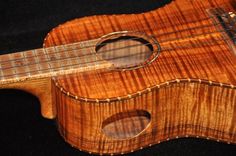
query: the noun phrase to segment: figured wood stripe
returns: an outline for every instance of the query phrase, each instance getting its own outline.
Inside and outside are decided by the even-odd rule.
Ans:
[[[117,100],[112,102],[92,103],[84,101],[84,102],[71,99],[58,88],[55,97],[59,97],[62,95],[61,99],[56,98],[57,100],[58,119],[59,129],[64,138],[77,148],[96,153],[121,153],[139,149],[150,145],[159,143],[170,139],[190,136],[199,137],[221,141],[226,141],[235,142],[236,137],[235,116],[233,115],[235,108],[235,102],[236,98],[235,89],[228,88],[202,83],[190,82],[186,81],[182,83],[171,83],[160,88],[156,88],[150,92],[122,101]],[[148,110],[151,114],[151,124],[146,131],[131,139],[113,139],[105,136],[101,131],[101,125],[104,120],[114,114],[127,111],[130,110]],[[79,127],[89,127],[90,131],[84,131]],[[85,112],[92,115],[88,115],[82,116]],[[126,127],[124,125],[116,128]]]

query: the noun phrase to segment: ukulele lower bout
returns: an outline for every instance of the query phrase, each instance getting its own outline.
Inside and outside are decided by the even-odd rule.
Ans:
[[[63,88],[56,81],[53,87],[56,104],[57,114],[57,122],[59,130],[64,139],[73,146],[80,150],[98,154],[121,154],[131,152],[169,140],[184,137],[192,137],[209,139],[229,143],[236,143],[235,127],[234,123],[235,119],[234,115],[235,111],[236,87],[209,81],[189,79],[179,79],[160,84],[144,90],[132,95],[128,95],[122,98],[118,97],[112,100],[106,99],[99,100],[97,99],[81,99],[77,96],[81,93],[74,95]],[[73,75],[71,81],[67,81],[67,85],[73,86],[75,77],[82,78],[77,75]],[[215,97],[225,97],[221,99]],[[218,126],[216,123],[220,123]]]

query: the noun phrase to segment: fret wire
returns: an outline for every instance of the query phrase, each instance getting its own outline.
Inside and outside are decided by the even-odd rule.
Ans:
[[[57,67],[55,68],[54,69],[55,72],[61,71],[60,68],[61,67]],[[166,51],[175,50],[177,49],[173,48],[170,48],[168,49],[169,48],[165,49]],[[88,62],[83,62],[85,63],[75,64],[74,67],[77,66],[75,67],[82,65],[80,64],[85,64]],[[211,45],[208,43],[202,43],[201,47],[202,46],[205,44],[207,46]],[[96,62],[104,62],[104,60],[102,59],[98,61]],[[24,73],[17,73],[20,75],[26,74]],[[13,75],[7,75],[4,77],[9,77]],[[50,70],[48,69],[44,69],[41,71]],[[113,59],[108,59],[110,60],[117,59],[115,58],[111,58]],[[179,47],[178,45],[178,48],[186,48],[184,47]],[[68,67],[68,65],[67,65],[63,67]],[[222,41],[226,41],[223,39],[221,40],[220,41],[224,40]],[[188,47],[189,49],[189,46],[185,46]],[[128,55],[127,57],[129,57]],[[90,63],[92,63],[91,61]],[[215,46],[215,43],[214,44]]]
[[[10,62],[11,66],[12,67],[8,69],[14,70],[13,71],[12,70],[13,74],[12,76],[17,77],[15,78],[20,77],[18,75],[17,68],[16,67],[18,66],[16,66],[14,61],[11,61]],[[9,59],[10,60],[12,60],[12,55],[13,55],[15,54],[10,54],[8,55]]]
[[[89,67],[89,59],[88,57],[85,57],[85,60],[88,64],[86,67]],[[87,50],[89,54],[92,54],[92,50],[89,48],[87,49],[89,50]],[[85,42],[85,46],[88,47],[89,47],[89,44],[89,43],[86,44]],[[86,52],[85,51],[85,53],[86,53]]]
[[[37,66],[36,64],[37,68],[37,70],[39,73],[43,73],[40,71],[42,70],[41,66],[38,55],[36,55],[36,51],[34,50],[32,50],[33,55],[35,60],[37,63],[36,62]]]
[[[70,58],[68,51],[66,47],[67,46],[62,45],[62,46],[64,50],[64,52],[66,56],[66,58]],[[69,60],[68,61],[70,65],[70,69],[73,69],[73,65],[71,59]]]
[[[25,63],[27,62],[29,62],[28,59],[26,61],[25,52],[22,52],[21,55],[22,56]],[[28,72],[28,74],[27,72],[28,76],[31,76],[30,70],[28,65],[26,65],[26,68]],[[28,64],[30,63],[26,63]]]
[[[56,59],[55,63],[59,64],[59,65],[62,71],[63,69],[62,63],[58,63],[58,61],[57,60],[62,60],[60,56],[57,54],[59,53],[56,47],[54,45],[53,48],[55,52],[56,53],[52,53],[50,54],[55,54],[56,56],[55,57]],[[57,59],[58,57],[60,59]],[[66,58],[65,60],[67,60]]]
[[[73,43],[70,47],[69,45],[69,50],[67,46],[63,45],[66,49],[67,51],[71,53],[71,57],[74,58],[77,58],[75,59],[74,60],[73,64],[80,64],[79,53],[77,50],[78,50],[78,47],[82,47],[77,43],[75,44]]]
[[[72,50],[73,52],[74,53],[75,53],[78,58],[78,54],[76,50],[77,50],[75,46],[74,46]],[[80,59],[81,58],[75,59],[78,61],[75,61],[79,63],[77,64],[81,64]]]
[[[85,54],[88,53],[90,57],[86,56],[85,59],[86,64],[87,62],[87,66],[85,67],[88,67],[93,63],[96,61],[89,61],[91,60],[89,59],[94,60],[92,59],[94,55],[95,57],[96,52],[95,54],[93,48],[86,48],[87,50],[86,49]],[[85,47],[91,47],[88,41],[87,44],[85,41]]]
[[[0,77],[1,79],[5,79],[4,76],[3,70],[0,70],[1,74]],[[0,68],[1,69],[2,68],[1,61],[0,62]]]
[[[49,67],[50,71],[53,72],[53,69],[50,62],[51,62],[51,60],[48,55],[46,48],[43,48],[43,52],[47,58],[47,59],[48,60],[43,62],[47,62]],[[42,62],[41,61],[41,63],[42,63]]]
[[[50,70],[51,65],[50,67],[50,62],[48,62],[48,58],[45,54],[45,52],[41,49],[35,49],[34,51],[33,49],[33,54],[37,61],[40,65],[39,68],[40,66],[40,70],[44,68],[49,68]],[[41,55],[36,55],[39,53]],[[39,57],[40,56],[42,57]],[[45,61],[42,61],[43,60]]]
[[[95,50],[95,48],[93,48],[92,51],[92,53],[96,54],[94,55],[95,56],[91,58],[94,59],[94,65],[97,66],[99,65],[97,61],[98,60],[97,53]],[[93,42],[93,44],[94,44],[94,43]],[[95,44],[96,44],[96,43],[95,42]]]
[[[152,37],[157,37],[157,38],[161,36],[169,35],[180,32],[184,31],[197,29],[202,28],[213,26],[215,26],[219,25],[219,23],[215,23],[213,24],[207,25],[195,27],[191,28],[178,30],[177,32],[175,31],[164,33],[157,35],[152,35]],[[83,42],[75,42],[77,43],[67,44],[66,45],[66,46],[70,46],[69,47],[74,45],[75,44],[79,44]],[[182,39],[184,38],[180,38],[176,37],[178,38],[172,38],[172,40],[177,40]],[[41,48],[44,50],[51,49],[51,47],[47,47],[49,48]],[[210,33],[220,32],[224,32],[224,29],[223,31],[218,31],[212,32]],[[193,37],[196,35],[189,35],[191,36],[187,36],[189,37]],[[55,47],[59,47],[63,45],[56,45],[58,46],[53,46]],[[137,39],[137,37],[133,37],[135,38],[129,38],[132,39]],[[90,48],[88,47],[83,47],[81,48],[80,49],[86,48]],[[106,43],[102,44],[100,45],[106,45]],[[93,45],[89,47],[93,47],[96,45]],[[90,42],[93,40],[91,40],[85,42],[89,42],[90,41]],[[61,51],[56,52],[59,53],[61,53]],[[6,62],[8,61],[3,61],[3,63]],[[198,35],[202,35],[204,34],[200,34]],[[13,60],[17,60],[19,59],[15,59]],[[228,30],[230,29],[225,29]],[[51,60],[50,57],[49,59]],[[96,40],[98,40],[97,38]],[[39,54],[38,56],[40,56]]]
[[[78,45],[82,46],[80,47],[85,47],[85,43],[83,42]],[[80,56],[81,66],[84,62],[83,56],[82,59]],[[84,52],[82,52],[86,49],[84,48],[81,50],[82,55],[84,55]]]

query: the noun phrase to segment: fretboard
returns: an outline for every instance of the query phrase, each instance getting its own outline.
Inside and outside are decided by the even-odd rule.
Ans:
[[[0,55],[0,82],[22,79],[22,78],[41,77],[49,77],[62,74],[66,74],[80,71],[85,71],[108,67],[111,65],[102,60],[97,57],[93,45],[98,41],[94,40],[89,41],[76,43],[67,45],[63,45],[52,47],[31,50],[20,52],[10,54]]]

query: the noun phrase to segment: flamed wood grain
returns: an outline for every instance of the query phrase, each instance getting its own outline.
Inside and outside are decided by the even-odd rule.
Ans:
[[[94,153],[107,154],[120,154],[129,152],[167,140],[174,138],[193,136],[233,143],[235,143],[236,139],[235,135],[236,129],[235,123],[236,99],[235,91],[234,87],[230,88],[221,87],[221,83],[231,84],[233,87],[236,83],[236,61],[235,56],[219,30],[212,20],[213,19],[209,19],[205,9],[220,6],[224,7],[225,10],[234,10],[231,4],[234,1],[185,1],[179,0],[157,10],[137,15],[99,16],[87,17],[71,21],[59,26],[49,33],[45,41],[45,46],[50,46],[63,44],[97,38],[111,32],[127,30],[132,31],[143,31],[147,34],[154,35],[161,45],[162,50],[160,55],[157,60],[149,66],[135,70],[122,72],[118,71],[93,71],[85,73],[77,73],[72,75],[60,76],[55,79],[54,88],[57,112],[57,119],[59,127],[59,131],[66,141],[79,149]],[[111,116],[126,112],[134,111],[143,110],[151,113],[151,121],[144,131],[132,138],[126,139],[111,138],[105,134],[102,128],[103,122]],[[158,89],[158,87],[133,98],[133,94],[159,84],[181,78],[201,79],[208,80],[209,83],[178,82],[167,85]],[[117,127],[116,134],[123,130],[122,127],[130,127],[129,122],[134,126],[140,126],[130,119],[132,121],[124,122],[123,126]],[[220,83],[216,86],[210,84],[215,81]],[[119,97],[127,97],[126,100],[120,100]],[[114,99],[118,99],[112,102],[108,99]],[[76,100],[80,96],[83,100]],[[67,96],[74,95],[70,98]],[[115,133],[113,129],[111,133]]]
[[[156,10],[140,14],[122,15],[107,15],[87,17],[73,20],[60,25],[49,32],[44,41],[44,48],[49,47],[46,55],[41,58],[35,56],[25,61],[34,63],[38,61],[47,60],[51,61],[39,65],[23,66],[25,62],[19,61],[0,64],[6,69],[1,71],[0,88],[11,88],[25,90],[39,97],[42,107],[42,114],[48,118],[56,118],[59,130],[63,138],[74,147],[87,152],[99,154],[123,154],[171,139],[182,137],[199,137],[236,144],[236,56],[230,46],[225,40],[230,40],[222,35],[220,24],[215,24],[205,10],[216,7],[222,7],[226,12],[235,11],[236,4],[234,0],[176,0],[165,6]],[[82,53],[80,49],[85,44],[91,44],[98,41],[101,36],[114,32],[127,30],[142,32],[155,38],[161,46],[161,53],[155,62],[140,69],[121,71],[101,69],[96,70],[69,72],[69,66],[56,76],[51,73],[59,72],[47,70],[42,73],[37,73],[38,68],[50,69],[49,67],[60,69],[63,65],[79,61],[72,59]],[[35,55],[31,52],[0,56],[0,61],[18,58],[24,58],[24,55]],[[57,51],[63,49],[63,45],[67,48],[73,42],[76,50],[58,55]],[[36,71],[30,76],[16,74],[30,70]],[[56,61],[58,57],[62,58],[68,56],[72,57],[71,61]],[[87,53],[95,53],[95,47],[91,47]],[[105,129],[106,124],[112,126]],[[149,120],[143,120],[145,116]],[[44,52],[42,48],[39,53]]]
[[[59,89],[56,92],[56,96],[61,98],[56,98],[57,106],[57,119],[60,132],[67,142],[78,148],[89,152],[98,153],[114,153],[116,154],[129,152],[154,144],[174,138],[179,137],[193,136],[213,139],[222,141],[235,143],[236,136],[235,133],[236,128],[235,123],[235,99],[236,101],[235,89],[227,89],[219,87],[215,87],[202,84],[186,83],[180,83],[164,87],[131,99],[107,103],[91,103],[81,102],[71,98],[67,98],[66,94],[61,93]],[[101,127],[104,120],[117,113],[132,111],[133,110],[147,110],[151,115],[151,123],[146,130],[137,136],[130,139],[114,139],[106,136],[102,131]],[[121,127],[127,127],[126,123]]]

